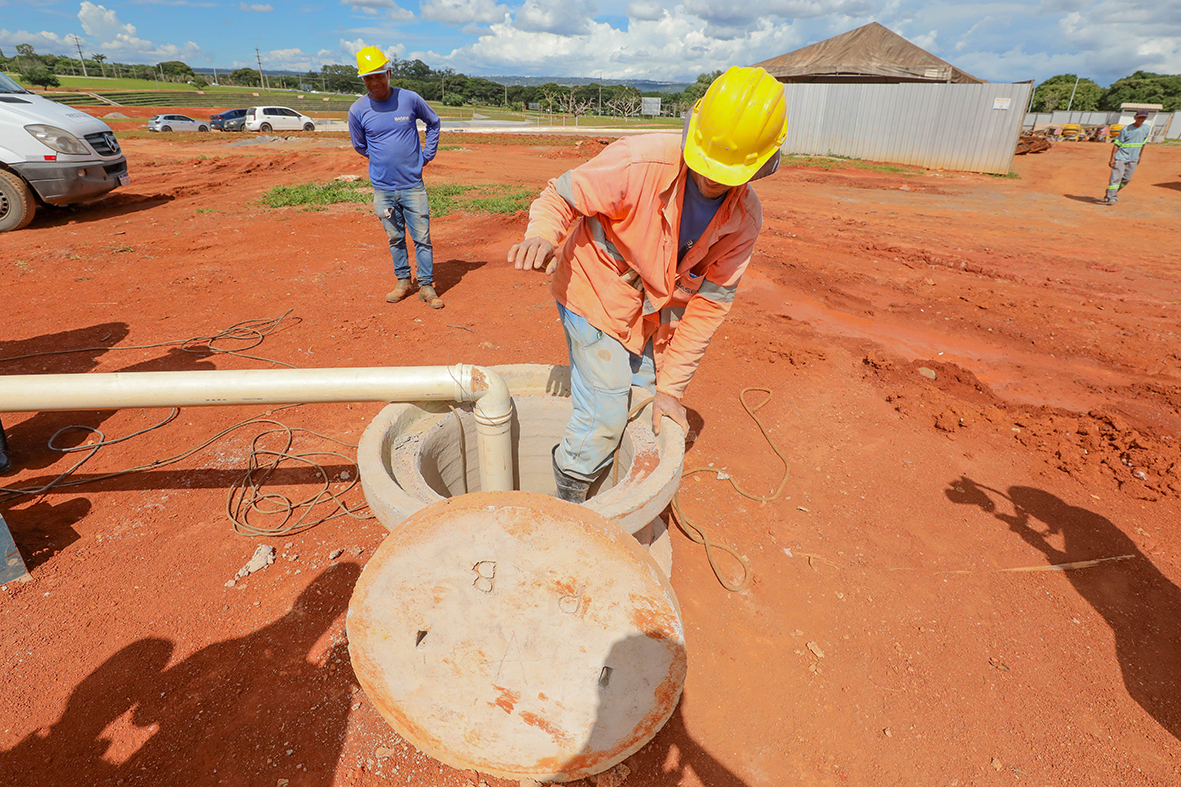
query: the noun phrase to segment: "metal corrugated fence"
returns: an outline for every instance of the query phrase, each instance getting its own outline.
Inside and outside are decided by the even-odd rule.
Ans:
[[[928,168],[1006,174],[1010,168],[1032,88],[1030,83],[938,84],[832,84],[790,83],[783,85],[787,102],[788,133],[783,149],[786,153],[846,156],[859,159],[915,165]]]

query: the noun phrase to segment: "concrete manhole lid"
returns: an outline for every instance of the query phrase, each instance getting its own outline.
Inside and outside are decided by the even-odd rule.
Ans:
[[[683,687],[686,668],[682,620],[673,591],[657,566],[630,535],[604,517],[584,507],[530,492],[472,493],[440,502],[417,512],[387,536],[365,568],[350,603],[347,623],[350,657],[359,682],[384,718],[407,742],[448,765],[510,779],[570,780],[604,771],[645,745],[672,715]]]

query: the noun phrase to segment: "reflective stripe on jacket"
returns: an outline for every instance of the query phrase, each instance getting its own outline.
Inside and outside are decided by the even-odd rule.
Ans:
[[[1148,123],[1142,123],[1140,127],[1129,124],[1122,129],[1113,143],[1117,148],[1113,158],[1117,161],[1139,161],[1141,150],[1144,146],[1152,129]]]
[[[558,264],[551,288],[555,299],[625,345],[633,354],[640,354],[649,338],[653,340],[657,369],[657,390],[681,398],[712,337],[729,311],[762,223],[761,206],[753,190],[745,185],[731,189],[702,235],[678,266],[676,252],[687,169],[682,159],[680,134],[652,134],[617,140],[590,161],[551,181],[531,207],[527,237],[545,238],[558,249]]]

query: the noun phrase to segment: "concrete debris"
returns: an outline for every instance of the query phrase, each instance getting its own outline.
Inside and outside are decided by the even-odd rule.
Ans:
[[[355,182],[360,180],[360,176],[351,174],[337,176],[333,180],[336,182]]]
[[[254,554],[248,563],[240,569],[235,578],[242,578],[264,568],[274,562],[275,554],[273,547],[266,545],[262,545],[257,548]]]
[[[920,367],[918,370],[919,374],[931,380],[935,380],[937,376],[936,372],[930,368],[924,367]]]
[[[396,753],[394,749],[382,746],[375,749],[375,757],[379,760],[393,756]]]
[[[111,112],[104,115],[103,116],[104,119],[129,119],[127,115],[119,112]]]
[[[339,548],[332,551],[329,555],[329,560],[335,560],[343,554],[344,550]]]
[[[258,136],[230,143],[226,146],[233,147],[255,145],[264,144],[282,141],[282,138],[270,135],[260,135]]]

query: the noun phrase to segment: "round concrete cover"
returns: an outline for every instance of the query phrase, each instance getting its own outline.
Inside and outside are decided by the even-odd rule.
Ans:
[[[418,749],[453,767],[511,779],[570,780],[605,771],[645,745],[671,716],[679,699],[686,672],[683,626],[675,595],[659,568],[630,535],[593,510],[530,492],[480,492],[441,501],[413,515],[387,537],[367,565],[351,599],[347,622],[350,655],[359,683],[391,726]]]

